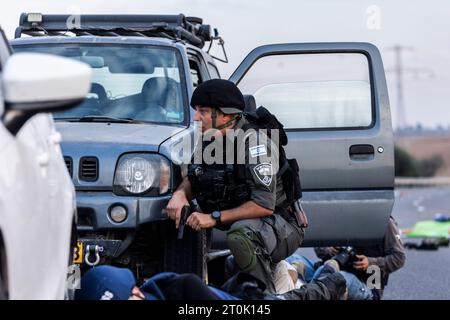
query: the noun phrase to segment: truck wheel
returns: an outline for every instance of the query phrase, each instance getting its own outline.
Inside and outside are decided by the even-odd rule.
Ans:
[[[166,235],[166,242],[164,248],[164,258],[163,271],[182,273],[192,273],[197,275],[207,282],[207,254],[209,249],[210,239],[210,231],[204,230],[196,231],[188,227],[185,227],[183,239],[179,240],[177,238],[177,232],[173,226],[169,226]]]

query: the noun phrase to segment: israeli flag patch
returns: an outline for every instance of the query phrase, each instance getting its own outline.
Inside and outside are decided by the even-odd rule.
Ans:
[[[267,153],[265,145],[260,145],[253,147],[249,148],[250,154],[252,158],[259,156],[266,155]]]

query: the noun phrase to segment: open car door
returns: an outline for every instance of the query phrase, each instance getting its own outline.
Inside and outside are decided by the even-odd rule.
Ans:
[[[384,70],[380,54],[376,47],[367,43],[301,43],[267,45],[256,48],[246,57],[230,78],[241,90],[243,94],[253,95],[258,106],[263,106],[276,115],[287,131],[289,141],[286,149],[288,158],[296,158],[299,164],[303,194],[302,205],[307,213],[309,222],[304,245],[359,245],[379,241],[383,238],[394,201],[394,156],[393,137],[389,102]]]

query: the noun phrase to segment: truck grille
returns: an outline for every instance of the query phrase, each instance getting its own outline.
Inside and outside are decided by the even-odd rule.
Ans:
[[[73,165],[72,158],[67,156],[64,156],[64,158],[65,164],[69,173],[70,177],[72,177],[73,171]]]
[[[79,176],[80,180],[89,181],[96,181],[98,178],[98,170],[99,172],[98,159],[95,157],[83,157],[80,159],[80,163]]]

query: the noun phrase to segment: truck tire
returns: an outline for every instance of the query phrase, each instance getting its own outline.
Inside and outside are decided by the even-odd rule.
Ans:
[[[204,230],[196,231],[188,227],[185,227],[183,239],[179,240],[177,238],[177,231],[172,226],[165,235],[166,239],[164,249],[164,258],[163,271],[182,273],[192,273],[197,275],[207,282],[208,278],[207,271],[207,254],[209,249],[210,239],[210,231]]]

